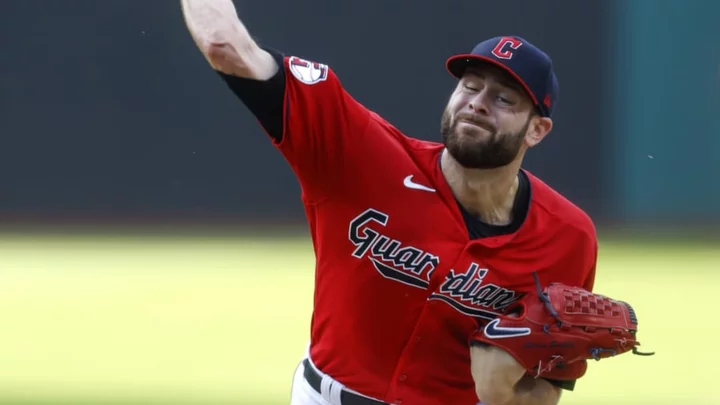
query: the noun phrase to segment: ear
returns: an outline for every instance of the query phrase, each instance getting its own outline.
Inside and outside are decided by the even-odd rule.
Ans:
[[[528,147],[533,147],[540,143],[545,137],[552,129],[553,123],[551,119],[547,117],[537,116],[531,117],[531,121],[525,136],[525,141]]]

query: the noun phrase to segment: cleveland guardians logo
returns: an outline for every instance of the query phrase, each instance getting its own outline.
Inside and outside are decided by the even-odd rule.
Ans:
[[[450,271],[440,288],[427,299],[432,300],[439,300],[448,304],[458,311],[468,316],[490,320],[494,319],[498,316],[510,305],[520,299],[523,295],[511,290],[503,288],[494,284],[483,282],[490,270],[481,267],[474,262],[463,272]]]
[[[308,61],[294,56],[289,58],[288,64],[290,72],[300,81],[306,84],[314,84],[326,80],[328,76],[328,65]]]
[[[522,46],[522,42],[512,37],[502,37],[498,43],[492,51],[492,54],[496,57],[500,59],[504,59],[509,60],[514,56],[514,50],[516,50]]]
[[[351,243],[356,247],[351,256],[361,259],[367,257],[376,269],[383,277],[397,281],[407,285],[427,290],[431,275],[439,264],[439,260],[437,256],[412,246],[404,245],[399,241],[391,238],[371,228],[371,224],[381,228],[386,226],[389,220],[389,215],[373,209],[368,209],[350,222],[348,237]]]

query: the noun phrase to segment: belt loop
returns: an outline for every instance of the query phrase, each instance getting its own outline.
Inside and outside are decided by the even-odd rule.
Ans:
[[[331,390],[333,383],[332,379],[325,375],[323,375],[321,381],[321,395],[324,400],[334,405],[342,405],[338,402],[333,402],[331,399]]]
[[[329,397],[330,399],[330,403],[334,405],[342,405],[342,397],[343,385],[338,382],[334,382],[330,387]]]

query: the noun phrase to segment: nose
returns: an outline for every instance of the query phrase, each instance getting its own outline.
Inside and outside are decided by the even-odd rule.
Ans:
[[[479,114],[486,115],[489,113],[487,97],[488,99],[487,89],[483,89],[476,94],[470,101],[469,105],[470,109]]]

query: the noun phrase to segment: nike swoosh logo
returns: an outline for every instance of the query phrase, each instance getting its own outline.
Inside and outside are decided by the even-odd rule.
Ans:
[[[431,192],[436,192],[436,190],[420,184],[414,182],[412,179],[414,175],[410,175],[405,178],[403,182],[404,186],[408,188],[413,189],[421,190]]]
[[[484,329],[484,334],[487,338],[492,339],[511,338],[515,337],[526,336],[531,333],[531,328],[525,328],[503,327],[499,326],[500,319],[495,319],[488,323]]]

